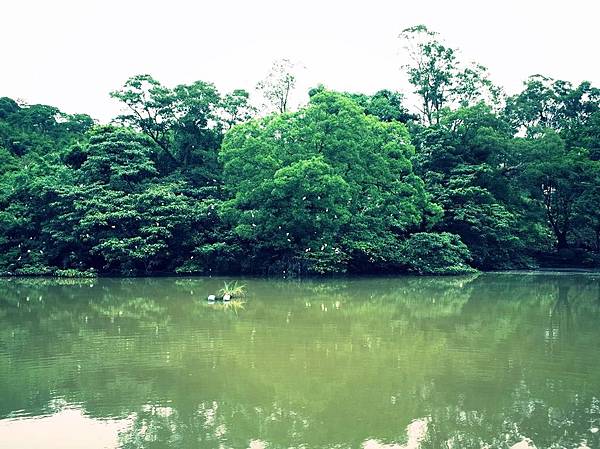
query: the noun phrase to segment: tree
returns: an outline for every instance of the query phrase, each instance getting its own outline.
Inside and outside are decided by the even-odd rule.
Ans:
[[[73,182],[72,172],[63,162],[66,147],[79,141],[85,141],[85,131],[94,123],[88,115],[68,115],[51,106],[20,104],[8,98],[1,98],[0,104],[0,271],[16,274],[49,274],[56,265],[60,265],[64,246],[57,243],[49,231],[48,224],[57,218],[58,212],[52,205],[59,198],[58,189]]]
[[[23,156],[30,153],[35,153],[41,156],[58,153],[73,142],[82,137],[86,131],[92,127],[94,123],[91,117],[85,114],[76,114],[72,115],[61,112],[58,108],[45,105],[20,105],[11,98],[0,98],[0,145],[16,156]]]
[[[112,92],[111,96],[124,103],[129,111],[117,118],[120,122],[128,125],[150,137],[161,149],[167,160],[163,163],[160,159],[156,161],[163,172],[169,172],[175,169],[193,169],[188,173],[198,185],[216,184],[219,170],[216,154],[220,144],[223,131],[234,124],[248,119],[254,112],[248,101],[249,95],[246,91],[238,89],[223,97],[213,84],[202,81],[196,81],[190,84],[180,84],[173,88],[166,87],[149,75],[137,75],[127,80],[124,86],[120,90]]]
[[[521,179],[524,191],[529,193],[533,201],[543,212],[544,220],[554,239],[556,248],[562,250],[581,240],[590,242],[589,234],[595,235],[594,201],[599,180],[596,176],[596,140],[600,101],[600,91],[586,81],[575,87],[569,82],[536,75],[528,79],[522,92],[508,99],[505,114],[514,127],[525,131],[527,138],[521,141],[522,174]]]
[[[18,167],[5,171],[0,177],[0,271],[15,274],[31,275],[50,274],[52,265],[61,263],[60,257],[65,247],[63,244],[57,244],[48,228],[47,224],[58,217],[59,211],[53,206],[59,196],[58,192],[61,186],[69,185],[73,182],[72,173],[65,167],[58,164],[45,161],[37,155],[33,154],[20,158]]]
[[[540,75],[533,75],[524,84],[524,90],[520,93],[509,98],[506,107],[506,116],[516,128],[524,128],[531,134],[542,132],[544,128],[550,128],[560,133],[567,141],[567,145],[571,147],[570,140],[575,139],[581,127],[585,125],[594,113],[599,112],[600,102],[600,90],[591,86],[590,82],[583,82],[575,88],[568,81],[556,80]]]
[[[147,273],[157,270],[173,270],[185,260],[185,254],[191,251],[189,239],[195,226],[201,229],[201,203],[185,193],[186,183],[166,178],[159,179],[152,157],[157,145],[144,135],[128,129],[107,126],[94,129],[83,152],[87,155],[84,163],[75,171],[76,182],[58,189],[60,196],[52,205],[55,210],[60,211],[59,217],[47,226],[56,241],[63,240],[65,244],[76,241],[77,259],[103,272],[117,272],[123,274]]]
[[[199,127],[201,131],[210,132],[206,128],[212,117],[213,109],[218,101],[218,94],[215,88],[210,84],[199,81],[189,86],[181,85],[173,89],[165,87],[159,82],[149,75],[145,74],[129,78],[120,90],[111,92],[111,96],[123,102],[128,109],[128,113],[123,114],[118,117],[119,121],[134,127],[148,136],[161,148],[163,152],[174,164],[179,165],[182,161],[178,158],[177,150],[174,146],[174,132],[177,127],[186,128],[193,126]]]
[[[582,194],[576,199],[575,207],[577,216],[575,225],[577,230],[578,237],[597,253],[600,253],[600,209],[597,204],[600,204],[600,161],[585,161],[585,173],[583,177],[580,181],[584,190]]]
[[[286,113],[289,109],[289,98],[291,93],[295,87],[296,83],[295,66],[289,59],[284,58],[274,61],[270,71],[264,80],[260,81],[256,87],[261,93],[271,108],[275,111],[281,113]]]
[[[522,161],[517,157],[518,152],[513,144],[512,128],[483,103],[472,107],[462,107],[454,111],[444,111],[441,115],[439,124],[432,127],[413,127],[417,152],[414,160],[417,173],[422,176],[434,201],[444,208],[444,217],[436,224],[435,231],[457,233],[470,249],[475,266],[483,268],[506,268],[528,264],[523,258],[519,227],[519,211],[524,207],[515,180]]]
[[[79,170],[82,180],[89,184],[99,183],[106,184],[123,191],[134,191],[135,185],[158,174],[152,159],[155,148],[153,144],[144,136],[124,128],[117,128],[110,126],[103,126],[96,129],[92,132],[89,143],[85,151],[86,157]]]
[[[586,197],[591,193],[590,189],[595,190],[597,179],[592,174],[590,160],[586,151],[581,149],[567,149],[564,142],[555,132],[547,131],[542,137],[531,141],[527,166],[523,173],[523,181],[529,188],[533,199],[537,201],[543,206],[548,224],[556,240],[556,247],[563,250],[569,246],[569,238],[572,233],[577,212],[577,204],[584,196]]]
[[[457,59],[458,51],[442,43],[438,37],[438,33],[431,31],[424,25],[418,25],[403,30],[399,37],[403,43],[410,62],[401,67],[407,72],[409,81],[415,88],[415,93],[421,98],[421,106],[420,111],[427,125],[431,125],[439,123],[443,109],[452,105],[469,106],[482,102],[492,105],[498,104],[502,95],[502,91],[491,82],[486,68],[480,64],[473,63],[468,65],[462,63]]]
[[[461,107],[474,106],[482,102],[492,107],[498,107],[504,98],[504,94],[501,88],[497,86],[490,80],[490,76],[486,67],[475,62],[459,67],[455,75],[454,85],[452,86],[451,93],[452,97]]]
[[[385,122],[397,121],[405,123],[416,118],[403,104],[404,100],[404,96],[402,93],[388,90],[380,90],[371,96],[363,94],[349,94],[349,97],[363,108],[367,114],[372,115]]]
[[[255,115],[256,110],[249,102],[249,93],[246,91],[241,89],[237,89],[228,94],[222,99],[221,106],[221,119],[224,125],[224,129],[227,130],[236,124],[245,122],[251,119]]]
[[[397,122],[385,123],[367,114],[345,95],[324,91],[312,96],[309,105],[297,113],[270,116],[232,128],[225,137],[220,157],[223,162],[225,185],[233,198],[225,204],[224,213],[232,222],[239,237],[246,241],[253,256],[249,262],[255,267],[268,267],[279,261],[286,261],[279,269],[315,272],[342,271],[349,267],[361,267],[399,263],[400,240],[407,234],[423,225],[424,217],[435,217],[439,208],[429,202],[420,179],[413,174],[409,158],[413,151],[405,125]]]
[[[156,80],[148,74],[134,76],[128,79],[120,90],[111,92],[110,96],[124,103],[129,111],[116,118],[123,123],[135,127],[148,136],[158,145],[171,160],[176,161],[170,142],[170,132],[176,121],[174,106],[175,96],[171,90],[163,86]]]
[[[454,69],[456,58],[454,49],[445,46],[437,40],[437,33],[431,31],[423,25],[418,25],[403,30],[399,37],[405,43],[405,47],[411,62],[402,66],[408,73],[410,83],[414,85],[417,93],[421,98],[422,106],[420,111],[425,118],[427,124],[431,124],[439,122],[441,110],[447,103],[453,80]]]

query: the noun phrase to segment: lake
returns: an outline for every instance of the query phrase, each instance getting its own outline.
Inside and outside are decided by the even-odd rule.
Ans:
[[[501,273],[454,277],[392,277],[303,280],[242,279],[248,293],[243,304],[209,304],[205,298],[223,286],[223,278],[77,279],[0,279],[0,449],[193,448],[363,448],[367,449],[466,448],[600,448],[600,274],[570,273]]]

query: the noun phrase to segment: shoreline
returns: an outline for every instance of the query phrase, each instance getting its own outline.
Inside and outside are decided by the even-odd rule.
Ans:
[[[146,279],[173,278],[177,279],[192,278],[227,278],[260,279],[317,280],[355,278],[389,278],[393,277],[402,278],[430,278],[435,277],[444,278],[461,277],[485,274],[509,274],[532,275],[549,275],[600,274],[600,268],[589,268],[566,267],[560,268],[515,269],[499,270],[476,270],[472,272],[453,274],[440,274],[398,273],[344,273],[325,275],[279,276],[273,275],[235,273],[223,273],[215,274],[191,273],[185,274],[168,272],[125,276],[121,274],[76,275],[64,276],[53,274],[0,274],[0,279],[30,278],[35,279],[78,279],[82,280],[103,279]]]

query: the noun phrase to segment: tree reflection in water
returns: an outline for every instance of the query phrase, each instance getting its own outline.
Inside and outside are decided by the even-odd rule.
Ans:
[[[582,276],[492,274],[457,278],[378,278],[288,282],[245,279],[249,295],[244,308],[236,311],[208,306],[203,299],[222,285],[222,279],[163,279],[62,281],[1,279],[0,318],[0,416],[6,417],[18,410],[33,416],[51,412],[50,405],[58,395],[69,404],[79,404],[88,416],[95,418],[131,418],[131,425],[119,435],[123,448],[259,447],[278,448],[391,447],[452,448],[509,447],[528,437],[538,447],[577,447],[585,439],[589,447],[600,447],[599,434],[590,430],[600,426],[599,348],[590,342],[599,341],[598,277]]]

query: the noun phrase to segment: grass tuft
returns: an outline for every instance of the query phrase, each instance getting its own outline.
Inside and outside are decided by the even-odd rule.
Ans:
[[[246,288],[244,284],[239,284],[238,281],[235,281],[230,283],[224,281],[224,287],[220,289],[219,293],[221,297],[227,294],[232,298],[236,298],[245,297],[246,293]]]

